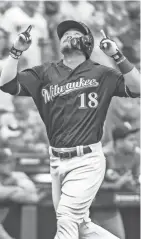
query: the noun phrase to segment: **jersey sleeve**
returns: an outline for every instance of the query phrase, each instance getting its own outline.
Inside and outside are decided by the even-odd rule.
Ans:
[[[1,90],[6,93],[8,93],[12,95],[18,95],[19,91],[20,93],[21,87],[17,79],[18,73],[17,75],[14,79],[7,83],[1,86],[0,85],[0,90]],[[23,95],[28,96],[28,92],[23,92]]]
[[[116,75],[116,80],[117,78],[116,82],[116,86],[113,96],[125,97],[129,97],[134,98],[140,97],[140,94],[138,93],[134,93],[130,91],[128,87],[125,83],[125,81],[123,75],[119,72],[117,70]]]
[[[0,87],[1,90],[12,95],[26,96],[30,96],[35,97],[36,94],[38,89],[39,89],[42,84],[44,80],[44,74],[46,67],[45,65],[39,65],[41,66],[37,66],[30,69],[27,69],[17,74],[17,75],[14,79]]]

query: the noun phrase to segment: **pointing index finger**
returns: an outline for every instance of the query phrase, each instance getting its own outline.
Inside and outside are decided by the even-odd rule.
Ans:
[[[102,30],[100,31],[103,37],[106,38],[107,38],[106,34],[105,34],[104,30]]]
[[[100,31],[104,39],[105,38],[106,40],[107,37],[103,29]],[[103,48],[107,49],[105,48],[107,48],[107,43],[103,43]]]
[[[31,29],[32,29],[32,25],[31,25],[27,28],[26,32],[29,33],[30,33]]]

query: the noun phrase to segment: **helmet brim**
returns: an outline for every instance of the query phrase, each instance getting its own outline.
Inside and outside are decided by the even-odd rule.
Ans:
[[[57,34],[59,38],[60,39],[61,39],[65,32],[71,29],[76,29],[78,30],[85,35],[87,34],[87,31],[83,25],[80,25],[82,24],[76,21],[70,20],[66,20],[68,21],[64,21],[59,24],[57,28]]]

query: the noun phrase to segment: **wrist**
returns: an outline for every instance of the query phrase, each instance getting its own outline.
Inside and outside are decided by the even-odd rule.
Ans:
[[[117,49],[117,53],[111,56],[114,60],[118,66],[118,67],[122,74],[126,74],[131,71],[134,67],[133,64],[131,64],[123,54],[123,53],[118,50]]]
[[[118,65],[118,62],[123,61],[125,58],[122,52],[117,49],[117,52],[111,56]]]
[[[22,54],[22,51],[21,50],[17,50],[13,45],[11,49],[10,48],[10,53],[9,53],[11,57],[15,59],[19,59]]]

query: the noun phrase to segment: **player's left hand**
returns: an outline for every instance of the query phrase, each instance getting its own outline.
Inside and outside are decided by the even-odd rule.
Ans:
[[[107,38],[105,40],[105,38],[101,40],[100,44],[100,48],[106,55],[111,57],[116,54],[119,50],[115,42]]]
[[[116,54],[119,50],[115,42],[107,37],[102,29],[101,31],[103,38],[100,43],[100,48],[106,55],[111,57]]]

